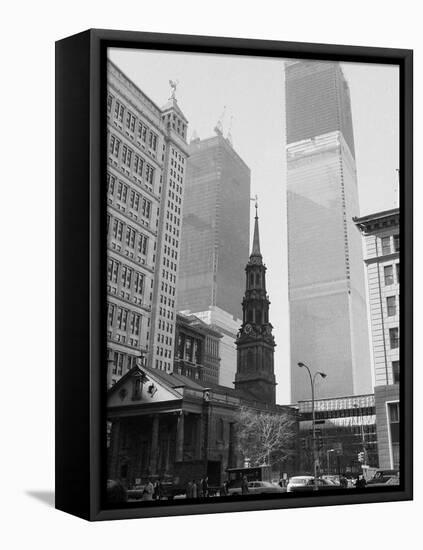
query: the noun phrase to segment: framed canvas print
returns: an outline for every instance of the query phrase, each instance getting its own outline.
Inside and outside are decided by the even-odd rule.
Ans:
[[[412,51],[404,50],[96,30],[91,30],[56,42],[56,508],[90,520],[99,520],[403,500],[412,499]]]

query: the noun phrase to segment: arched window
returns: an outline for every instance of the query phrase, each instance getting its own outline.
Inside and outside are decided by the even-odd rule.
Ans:
[[[260,286],[260,273],[256,273],[256,286]]]

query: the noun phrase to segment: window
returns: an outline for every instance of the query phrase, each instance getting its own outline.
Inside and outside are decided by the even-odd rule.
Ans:
[[[138,250],[141,254],[146,255],[148,246],[148,239],[145,235],[141,234],[140,235],[138,246]]]
[[[117,101],[116,100],[115,109],[115,118],[121,122],[123,122],[124,112],[124,106],[119,103],[121,102]]]
[[[130,166],[131,164],[132,153],[131,149],[125,145],[123,146],[122,155],[122,160],[125,165]]]
[[[147,128],[140,122],[138,126],[138,136],[145,144],[147,137]]]
[[[392,371],[393,381],[396,385],[397,384],[400,382],[400,362],[398,361],[393,361],[392,364]]]
[[[121,272],[121,280],[122,286],[129,289],[131,287],[132,271],[129,267],[125,266],[123,266]]]
[[[130,227],[127,228],[126,237],[126,243],[128,247],[133,248],[135,247],[135,239],[136,233],[134,229]]]
[[[121,182],[119,182],[118,186],[117,195],[117,199],[120,200],[124,202],[126,202],[127,198],[127,193],[128,189],[127,185],[126,185]]]
[[[145,198],[143,198],[142,205],[142,215],[146,217],[146,218],[150,218],[151,208],[151,201],[150,201]]]
[[[128,110],[126,121],[126,125],[128,129],[129,129],[133,132],[135,128],[135,122],[136,120],[134,115],[129,111]]]
[[[109,93],[108,95],[107,102],[107,110],[109,114],[111,111],[113,100],[113,95]]]
[[[136,294],[142,294],[143,291],[144,277],[141,273],[137,272],[135,274],[134,290]]]
[[[396,272],[397,284],[400,284],[400,265],[398,262],[396,265]]]
[[[400,239],[398,234],[396,235],[394,235],[394,249],[397,253],[400,249]]]
[[[382,255],[386,255],[391,253],[391,247],[390,236],[386,236],[388,237],[382,237],[381,241],[382,247]]]
[[[111,326],[113,325],[113,321],[114,315],[115,306],[112,304],[108,304],[108,325]]]
[[[145,176],[148,183],[149,182],[151,184],[153,183],[154,175],[154,169],[148,164],[146,164],[146,172]]]
[[[131,333],[137,336],[139,335],[140,325],[140,320],[141,316],[139,314],[133,313],[131,317]]]
[[[390,316],[395,316],[396,314],[396,297],[394,296],[390,296],[386,298],[387,308],[387,315]]]
[[[107,189],[109,194],[112,195],[114,194],[115,183],[116,179],[114,176],[109,173],[107,173]]]
[[[136,155],[135,154],[135,158],[134,167],[135,171],[141,178],[143,174],[143,168],[144,162],[142,158],[140,156]]]
[[[134,191],[131,191],[130,198],[130,207],[138,211],[139,207],[140,195]]]
[[[157,148],[157,135],[152,132],[150,132],[149,139],[149,145],[155,152]]]
[[[116,283],[118,278],[119,267],[120,263],[115,260],[111,259],[108,262],[108,278],[111,282]]]
[[[390,328],[389,331],[390,345],[391,349],[395,349],[399,347],[399,331],[398,327],[394,327],[396,328]]]
[[[385,285],[388,286],[394,284],[393,270],[393,266],[391,265],[387,265],[389,266],[384,266],[384,277]]]
[[[119,155],[120,145],[121,143],[113,134],[110,139],[110,153],[116,157],[120,156]]]
[[[123,222],[122,222],[119,220],[115,219],[114,221],[113,228],[113,235],[116,239],[120,241],[122,240],[123,226]]]

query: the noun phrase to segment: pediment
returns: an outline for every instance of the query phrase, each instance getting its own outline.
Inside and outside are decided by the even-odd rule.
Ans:
[[[146,404],[153,404],[179,400],[183,397],[181,390],[174,389],[152,374],[143,370],[137,366],[132,369],[113,386],[108,392],[107,404],[108,408]]]

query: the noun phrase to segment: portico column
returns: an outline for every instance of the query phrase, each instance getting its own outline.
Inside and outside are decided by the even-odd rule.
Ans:
[[[182,411],[178,414],[177,421],[176,444],[176,461],[182,461],[183,459],[184,436],[184,414]]]
[[[158,447],[159,423],[159,415],[153,415],[152,424],[151,448],[150,461],[150,472],[152,475],[156,474],[157,469]]]

